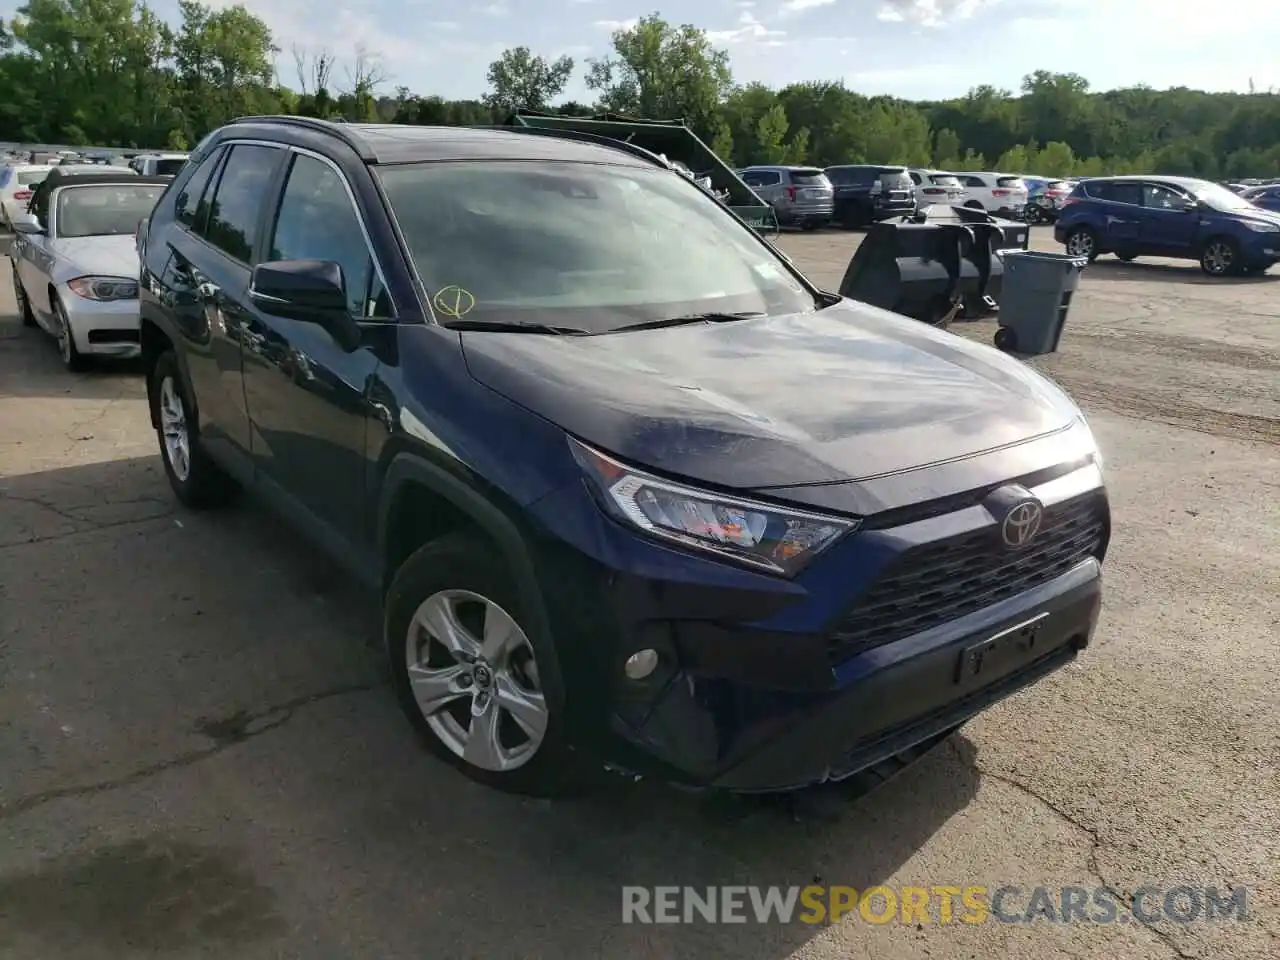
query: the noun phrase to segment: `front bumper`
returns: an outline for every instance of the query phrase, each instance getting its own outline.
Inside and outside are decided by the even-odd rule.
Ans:
[[[979,504],[919,518],[914,507],[901,525],[872,526],[843,542],[794,581],[774,578],[637,537],[604,516],[581,484],[571,485],[540,501],[536,514],[546,534],[538,567],[569,694],[570,720],[584,752],[597,753],[611,767],[690,786],[746,792],[786,790],[846,777],[914,752],[1002,698],[1069,662],[1089,643],[1101,605],[1101,562],[1110,534],[1100,471],[1090,464],[1033,486],[1048,511],[1088,501],[1102,510],[1096,548],[1036,579],[1006,555],[990,576],[968,566],[965,578],[979,577],[979,594],[946,615],[930,615],[929,598],[940,595],[913,558],[942,544],[946,555],[990,530],[991,515]],[[848,614],[855,601],[867,616],[887,616],[883,593],[870,609],[873,586],[904,577],[919,584],[918,600],[899,607],[911,628],[870,641]],[[658,650],[662,667],[643,681],[627,680],[621,667],[630,653],[647,648]],[[1006,636],[977,672],[961,667],[996,637],[1031,624],[1031,634]]]
[[[139,303],[137,299],[100,302],[80,297],[64,286],[60,291],[60,298],[67,315],[77,350],[83,354],[124,358],[137,357],[140,353],[140,324]]]

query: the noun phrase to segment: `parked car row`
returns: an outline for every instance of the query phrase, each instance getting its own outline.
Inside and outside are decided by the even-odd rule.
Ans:
[[[852,229],[897,216],[910,215],[929,205],[942,204],[968,207],[1011,219],[1022,219],[1027,206],[1029,189],[1021,176],[994,172],[953,172],[893,165],[849,164],[824,168],[788,165],[753,165],[736,171],[743,181],[774,208],[780,225],[809,229],[833,223]]]

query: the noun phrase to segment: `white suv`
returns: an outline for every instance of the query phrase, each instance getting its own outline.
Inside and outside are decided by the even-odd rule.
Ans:
[[[53,166],[42,164],[11,164],[0,167],[0,225],[6,230],[10,229],[15,217],[25,213],[36,186],[47,177]]]
[[[993,172],[964,172],[955,174],[968,193],[969,198],[964,205],[968,207],[981,208],[990,213],[1014,219],[1021,219],[1028,199],[1028,188],[1019,176]]]
[[[185,153],[164,153],[162,154],[145,154],[137,156],[129,162],[129,166],[142,176],[174,176],[184,167],[189,155]]]

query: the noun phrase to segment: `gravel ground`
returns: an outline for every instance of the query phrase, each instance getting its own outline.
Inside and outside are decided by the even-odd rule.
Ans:
[[[592,797],[551,804],[503,797],[468,783],[423,754],[393,704],[376,651],[374,606],[302,541],[251,504],[211,517],[177,509],[165,485],[133,370],[63,374],[51,342],[16,323],[7,276],[0,283],[0,843],[0,958],[19,960],[174,958],[668,957],[799,958],[1273,958],[1280,954],[1280,900],[1273,875],[1280,858],[1280,641],[1280,277],[1209,282],[1191,265],[1103,262],[1086,272],[1059,354],[1033,362],[1080,398],[1105,449],[1116,518],[1103,622],[1095,644],[1077,664],[992,710],[892,782],[865,796],[817,793],[799,810],[696,799],[649,784],[615,785]],[[1183,883],[1249,887],[1249,921],[1181,924],[870,924],[854,917],[834,926],[629,926],[620,924],[621,884],[811,884],[1106,886],[1122,892]],[[818,281],[836,287],[857,235],[788,235],[780,243]],[[955,332],[990,340],[992,323],[970,323]]]

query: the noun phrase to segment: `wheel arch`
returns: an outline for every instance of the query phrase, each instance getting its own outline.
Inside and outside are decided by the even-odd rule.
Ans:
[[[152,428],[158,427],[157,412],[154,393],[155,389],[154,379],[152,375],[159,357],[168,350],[173,349],[174,343],[158,324],[143,316],[140,320],[140,342],[143,371],[148,398],[148,407]]]
[[[385,592],[403,561],[425,542],[421,535],[440,536],[471,525],[496,548],[512,577],[529,627],[548,643],[551,639],[550,623],[531,550],[523,533],[508,513],[455,475],[411,452],[400,452],[391,460],[383,476],[377,514],[377,547],[383,562],[382,588]],[[434,515],[423,516],[423,507],[435,507]]]

